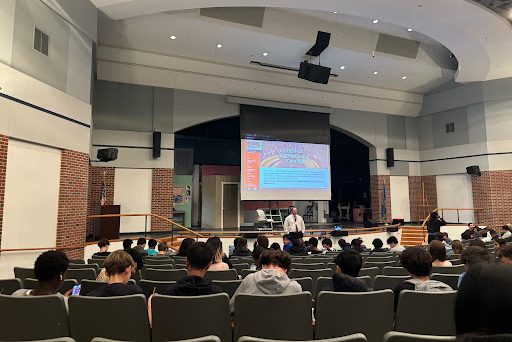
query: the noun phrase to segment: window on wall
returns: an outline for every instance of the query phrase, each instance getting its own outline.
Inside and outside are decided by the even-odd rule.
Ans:
[[[48,54],[49,36],[37,28],[35,28],[34,39],[34,49],[47,56],[48,56]]]
[[[446,133],[453,133],[455,131],[455,127],[453,122],[451,123],[447,123],[446,126]]]

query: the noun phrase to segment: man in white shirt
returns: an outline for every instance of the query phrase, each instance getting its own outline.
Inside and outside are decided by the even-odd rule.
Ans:
[[[283,228],[285,232],[289,234],[292,233],[302,233],[302,235],[305,231],[305,225],[302,217],[297,214],[297,209],[296,207],[292,207],[291,212],[291,214],[286,217],[284,223]]]
[[[390,246],[389,250],[390,252],[399,253],[403,252],[405,249],[406,248],[400,245],[399,244],[398,239],[394,236],[390,236],[387,240],[388,245]]]

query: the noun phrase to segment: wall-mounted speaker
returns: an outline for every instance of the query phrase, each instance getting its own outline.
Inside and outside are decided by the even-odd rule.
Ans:
[[[153,148],[152,150],[153,158],[159,158],[161,155],[161,132],[155,132],[157,131],[153,132]]]
[[[108,162],[116,160],[118,156],[118,149],[116,148],[107,148],[103,149],[98,149],[97,154],[97,159],[102,162]]]
[[[479,166],[477,165],[472,165],[474,166],[470,166],[466,167],[466,170],[468,174],[476,176],[481,176],[481,172]]]
[[[387,167],[393,167],[395,163],[394,154],[394,149],[392,148],[387,148],[386,151],[386,157]]]
[[[314,83],[326,84],[328,83],[331,70],[331,68],[309,63],[305,61],[300,64],[298,77]]]

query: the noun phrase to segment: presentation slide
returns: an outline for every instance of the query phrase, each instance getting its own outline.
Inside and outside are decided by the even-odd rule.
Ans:
[[[330,174],[330,152],[329,145],[289,142],[254,140],[248,140],[242,139],[241,158],[241,177],[242,181],[241,194],[241,200],[331,200]]]

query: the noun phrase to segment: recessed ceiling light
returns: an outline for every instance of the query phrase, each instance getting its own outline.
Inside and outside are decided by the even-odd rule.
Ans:
[[[404,80],[408,77],[405,75],[404,75],[400,78],[403,80]]]
[[[263,54],[262,55],[266,57],[267,55],[268,57],[268,53],[267,52],[263,52]]]
[[[333,11],[333,14],[337,14],[339,12],[337,11]]]
[[[377,19],[373,19],[372,23],[373,21],[373,24],[376,24],[380,21]]]
[[[169,38],[172,40],[175,40],[177,37],[175,35],[171,35]]]
[[[408,28],[407,30],[408,32],[412,32],[414,30],[412,28]]]
[[[378,74],[378,71],[374,71],[373,74],[376,75]]]
[[[217,49],[218,47],[219,49],[223,47],[223,45],[219,43],[219,44],[216,45]]]
[[[347,67],[345,66],[341,66],[340,69],[343,70]]]

